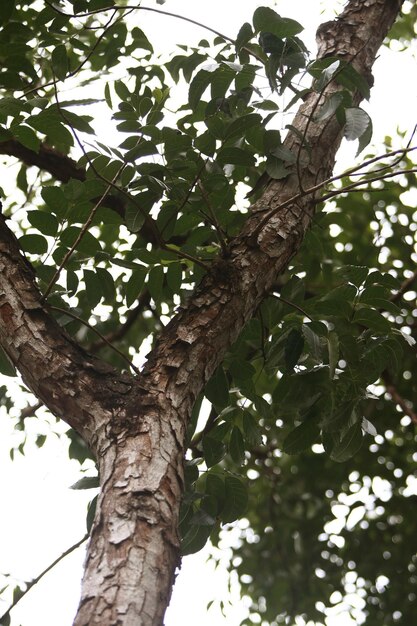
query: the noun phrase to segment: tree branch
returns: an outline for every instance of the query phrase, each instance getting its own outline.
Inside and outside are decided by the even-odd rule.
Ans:
[[[393,382],[389,373],[386,369],[382,374],[382,378],[385,384],[386,390],[391,396],[392,399],[395,404],[398,404],[405,414],[417,425],[417,413],[413,410],[412,403],[401,396]]]
[[[0,620],[6,621],[6,617],[10,619],[10,613],[27,593],[50,571],[65,558],[81,546],[89,537],[89,533],[86,533],[81,539],[65,551],[44,569],[40,574],[30,581],[25,582],[26,588],[25,590],[21,591],[16,600],[12,602],[11,606],[7,610],[0,618]]]
[[[121,374],[104,362],[90,355],[74,342],[41,304],[42,296],[36,284],[35,275],[30,265],[22,255],[16,238],[7,226],[5,218],[0,214],[0,343],[10,359],[19,370],[26,385],[55,415],[62,418],[82,435],[85,441],[93,445],[102,424],[112,417],[119,394],[123,398],[134,389],[134,378],[126,374]]]

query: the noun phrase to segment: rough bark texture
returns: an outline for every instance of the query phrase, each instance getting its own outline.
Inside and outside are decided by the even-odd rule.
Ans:
[[[318,124],[311,121],[318,94],[309,94],[292,123],[304,134],[312,152],[309,163],[302,159],[299,172],[282,181],[271,181],[254,206],[242,232],[233,242],[230,258],[216,263],[186,307],[165,328],[142,374],[138,378],[120,374],[85,352],[66,335],[42,304],[34,277],[4,219],[0,220],[0,342],[30,388],[53,412],[79,431],[94,451],[100,469],[101,493],[88,552],[80,605],[75,626],[156,626],[162,624],[179,560],[177,525],[182,488],[182,468],[185,430],[194,401],[235,339],[299,247],[313,215],[316,197],[311,193],[281,206],[300,192],[300,183],[306,189],[327,178],[331,172],[342,134],[335,119]],[[354,67],[369,80],[376,53],[403,3],[398,0],[351,0],[338,20],[324,24],[318,30],[319,56],[337,55],[353,63]],[[288,148],[299,151],[299,139],[291,133],[285,142]]]

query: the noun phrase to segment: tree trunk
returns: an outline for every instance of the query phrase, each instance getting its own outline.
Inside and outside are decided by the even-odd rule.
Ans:
[[[240,235],[232,242],[230,258],[215,263],[185,308],[177,314],[163,331],[141,376],[121,375],[99,360],[85,353],[52,319],[35,284],[34,277],[4,219],[0,219],[0,342],[30,389],[56,415],[78,430],[96,455],[100,473],[101,491],[87,556],[80,606],[74,626],[155,626],[162,624],[179,560],[178,517],[183,484],[182,469],[186,426],[195,400],[235,339],[299,248],[313,215],[319,193],[309,190],[330,176],[342,137],[341,128],[334,118],[316,124],[312,119],[320,94],[310,93],[292,122],[299,133],[289,133],[285,146],[303,157],[307,152],[300,145],[300,132],[309,148],[310,160],[301,158],[299,170],[282,181],[270,181],[260,199],[255,203]],[[319,57],[337,56],[349,62],[370,82],[371,70],[377,51],[401,7],[401,0],[351,0],[337,21],[324,23],[318,30]],[[340,88],[332,83],[326,93]]]

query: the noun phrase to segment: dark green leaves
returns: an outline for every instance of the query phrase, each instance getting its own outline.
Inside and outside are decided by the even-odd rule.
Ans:
[[[358,451],[362,444],[363,438],[362,430],[360,422],[352,426],[335,446],[330,455],[333,460],[339,462],[343,462],[355,455]]]
[[[226,450],[225,444],[222,441],[209,436],[205,436],[202,443],[205,463],[206,463],[207,467],[211,467],[215,465],[221,461],[225,454]]]
[[[355,312],[353,320],[356,324],[359,324],[365,326],[378,333],[390,333],[391,326],[387,319],[380,313],[374,309],[366,308],[360,308]]]
[[[291,431],[284,441],[282,450],[288,454],[297,454],[312,446],[318,439],[320,432],[320,430],[315,419],[308,418],[301,424]]]
[[[72,489],[75,490],[84,490],[88,489],[97,488],[99,487],[99,480],[98,476],[94,476],[90,477],[85,476],[69,487]]]
[[[300,33],[304,28],[296,21],[288,18],[284,18],[268,7],[258,7],[253,14],[253,24],[255,32],[261,32],[263,31],[271,33],[279,38],[283,38],[292,37]]]
[[[65,80],[68,72],[69,67],[69,63],[65,45],[61,44],[53,48],[51,60],[54,73],[59,80]]]
[[[4,375],[13,377],[16,376],[16,371],[14,366],[9,358],[1,347],[0,348],[0,373]]]
[[[58,228],[58,221],[54,215],[45,211],[34,210],[28,212],[28,219],[30,223],[33,227],[38,229],[43,235],[55,236],[57,232]]]
[[[221,515],[223,523],[233,522],[244,514],[246,510],[248,502],[248,495],[247,490],[243,482],[237,478],[232,476],[226,476],[225,481],[225,504],[224,509]]]
[[[38,152],[41,143],[39,138],[33,130],[33,129],[28,126],[21,124],[23,125],[13,126],[13,135],[20,143],[34,152]]]
[[[43,236],[36,234],[27,234],[19,238],[19,243],[24,251],[33,254],[42,254],[46,253],[48,249],[48,245],[47,241]]]
[[[240,148],[234,147],[225,147],[220,149],[217,156],[217,162],[222,165],[231,164],[237,165],[250,166],[255,164],[255,157],[250,153],[246,150]]]
[[[231,432],[229,444],[229,452],[234,462],[238,465],[242,463],[245,457],[245,445],[243,437],[241,432],[239,428],[235,426]]]
[[[302,353],[304,344],[304,339],[301,333],[297,329],[292,329],[289,334],[285,346],[285,360],[286,366],[288,370],[293,370],[299,359]]]
[[[345,137],[349,140],[353,140],[357,139],[363,135],[370,125],[371,121],[369,115],[362,109],[358,107],[353,107],[345,109],[346,122],[345,129]]]
[[[229,523],[241,517],[247,509],[248,497],[246,484],[238,478],[230,475],[224,475],[208,472],[200,485],[203,491],[193,496],[191,493],[186,495],[181,511],[180,526],[182,537],[181,549],[183,554],[190,554],[198,551],[204,546],[217,522]],[[201,500],[199,505],[197,500]]]
[[[205,394],[207,398],[219,411],[228,406],[229,400],[229,383],[223,368],[219,367],[206,386],[205,390]]]
[[[15,5],[15,0],[3,0],[0,4],[0,26],[2,26],[8,22],[12,15]]]

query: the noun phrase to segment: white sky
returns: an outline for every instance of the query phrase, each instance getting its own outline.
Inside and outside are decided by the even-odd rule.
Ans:
[[[9,572],[20,581],[34,577],[62,552],[82,537],[85,531],[85,510],[91,493],[67,489],[79,478],[78,463],[68,461],[66,450],[57,437],[50,438],[40,452],[34,445],[25,458],[18,456],[12,464],[9,459],[9,449],[17,437],[5,415],[0,412],[0,500],[2,504],[0,519],[0,572]],[[206,551],[186,558],[174,590],[172,605],[167,613],[166,626],[238,626],[246,611],[232,587],[232,603],[225,619],[215,607],[206,614],[205,605],[212,599],[228,600],[227,579],[224,568],[213,571],[213,566],[205,563]],[[314,0],[279,0],[275,2],[248,0],[213,0],[202,2],[187,0],[168,0],[162,8],[196,19],[232,37],[236,36],[239,27],[245,21],[250,21],[255,7],[263,5],[272,6],[283,15],[297,19],[308,29],[307,46],[314,51],[314,32],[320,22],[333,18],[334,14],[344,3],[340,1],[322,2]],[[403,129],[414,127],[417,95],[417,81],[411,79],[415,74],[415,59],[402,53],[382,51],[375,68],[376,83],[369,106],[365,105],[373,119],[376,139],[381,140],[385,134],[393,133],[399,124]],[[13,614],[12,626],[70,626],[77,607],[84,551],[80,548],[51,572],[21,601]],[[137,15],[138,24],[148,35],[156,50],[167,51],[174,49],[175,43],[193,43],[204,37],[210,40],[210,33],[191,25],[169,18],[143,12]],[[356,145],[342,149],[343,163],[356,151]],[[338,626],[349,623],[338,617]],[[331,7],[322,14],[322,4]],[[19,398],[18,403],[25,407],[25,399]],[[0,602],[0,614],[7,607]],[[32,423],[31,427],[34,432],[39,425]],[[146,5],[156,7],[150,0]],[[329,619],[329,626],[336,622]]]

